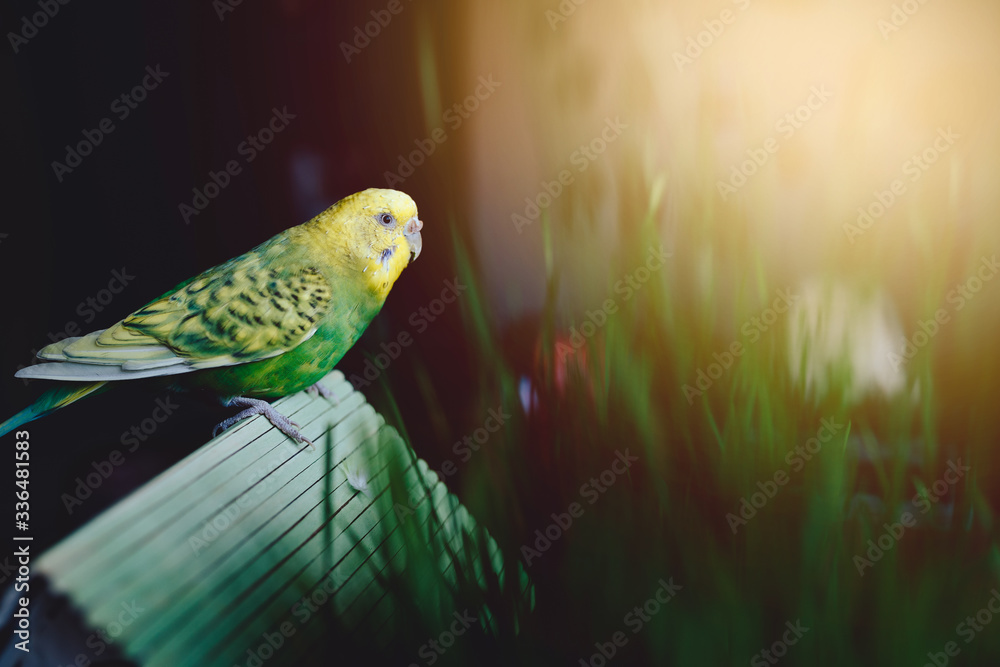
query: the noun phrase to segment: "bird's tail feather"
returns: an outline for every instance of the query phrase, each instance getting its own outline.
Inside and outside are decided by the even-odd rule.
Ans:
[[[89,395],[101,391],[105,388],[106,382],[98,382],[82,384],[76,383],[62,385],[48,390],[31,405],[4,422],[0,426],[0,437],[29,422],[39,418]]]

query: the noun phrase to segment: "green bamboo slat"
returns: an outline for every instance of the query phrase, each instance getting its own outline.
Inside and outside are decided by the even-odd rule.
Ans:
[[[297,654],[325,641],[325,624],[334,621],[340,629],[388,637],[395,615],[410,607],[447,603],[448,591],[437,591],[437,599],[400,604],[388,582],[406,569],[414,535],[421,535],[445,581],[456,582],[455,567],[485,588],[487,566],[502,579],[505,569],[495,541],[485,535],[490,563],[481,563],[476,522],[433,472],[363,399],[337,370],[322,381],[337,397],[333,400],[301,393],[278,400],[274,406],[299,424],[316,449],[295,444],[259,416],[245,421],[203,446],[45,553],[37,566],[57,591],[67,595],[93,627],[104,628],[116,621],[124,603],[134,602],[146,610],[115,639],[120,647],[140,664],[151,666],[243,664],[248,649],[255,649],[284,622],[291,622],[296,635],[288,650]],[[293,610],[304,596],[325,596],[328,589],[334,592],[306,624]],[[365,474],[368,488],[362,493],[348,480],[348,469]],[[414,500],[402,522],[394,509],[401,493]],[[530,597],[530,584],[520,567],[520,590]],[[466,554],[463,533],[477,546]]]

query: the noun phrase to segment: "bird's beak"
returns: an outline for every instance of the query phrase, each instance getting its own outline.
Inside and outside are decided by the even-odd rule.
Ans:
[[[414,215],[406,224],[404,230],[404,235],[408,242],[412,254],[411,258],[411,262],[416,260],[420,253],[422,248],[422,238],[420,232],[424,224]]]

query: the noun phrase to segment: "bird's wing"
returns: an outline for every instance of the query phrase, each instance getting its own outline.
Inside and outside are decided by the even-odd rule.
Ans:
[[[30,366],[18,372],[19,377],[73,380],[77,381],[130,379],[184,373],[203,369],[247,363],[272,357],[292,349],[312,336],[331,306],[333,291],[328,280],[318,269],[305,265],[278,267],[267,265],[259,254],[248,254],[212,269],[145,306],[110,328],[48,346],[39,353],[39,358],[60,362]]]

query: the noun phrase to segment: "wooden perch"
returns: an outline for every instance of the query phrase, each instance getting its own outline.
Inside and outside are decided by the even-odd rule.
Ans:
[[[439,592],[470,580],[482,590],[503,580],[503,565],[496,545],[427,466],[337,370],[323,381],[337,399],[298,393],[275,402],[278,409],[300,425],[317,450],[295,444],[260,417],[254,417],[227,431],[154,479],[44,554],[37,566],[55,592],[65,595],[93,629],[116,629],[115,644],[133,661],[148,666],[247,664],[248,652],[262,645],[268,633],[291,631],[295,637],[272,664],[295,664],[295,655],[320,645],[332,627],[371,638],[391,636],[414,610],[450,616],[453,602]],[[417,561],[436,565],[435,594],[402,601],[393,577]],[[143,610],[123,624],[123,604]],[[526,577],[519,567],[518,591],[531,593]],[[492,632],[490,614],[477,616],[484,632]]]

